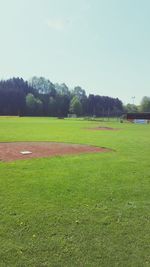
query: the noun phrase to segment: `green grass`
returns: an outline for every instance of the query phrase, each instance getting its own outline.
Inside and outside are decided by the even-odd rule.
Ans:
[[[75,119],[61,120],[46,118],[0,118],[0,141],[51,141],[87,144],[112,148],[115,152],[96,154],[90,154],[18,161],[9,163],[0,162],[0,266],[15,266],[19,267],[34,266],[39,267],[46,266],[63,267],[72,267],[121,266],[126,267],[131,266],[150,266],[150,136],[150,125],[119,124],[118,122],[93,122]],[[120,131],[89,131],[85,128],[100,126],[120,127]]]

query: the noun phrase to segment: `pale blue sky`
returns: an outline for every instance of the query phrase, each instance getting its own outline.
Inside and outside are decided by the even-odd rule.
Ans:
[[[143,95],[150,95],[150,0],[0,0],[0,78],[4,79],[14,76],[22,77],[28,79],[35,75],[38,76],[43,76],[49,79],[53,82],[65,83],[70,87],[80,85],[89,93],[118,97],[126,103],[131,101],[131,96],[136,96],[135,103],[139,103]]]

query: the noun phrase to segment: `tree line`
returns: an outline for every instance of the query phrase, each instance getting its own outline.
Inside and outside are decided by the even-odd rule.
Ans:
[[[70,90],[65,83],[59,84],[58,83],[54,84],[49,80],[43,77],[39,77],[33,76],[29,81],[25,81],[21,78],[14,78],[0,81],[0,115],[7,115],[30,116],[49,116],[66,117],[70,114],[75,114],[78,116],[107,116],[120,115],[123,111],[123,105],[121,101],[117,98],[112,98],[112,97],[96,95],[92,94],[86,95],[86,91],[79,86],[74,87],[74,89]]]
[[[144,96],[141,101],[140,105],[131,104],[129,103],[123,107],[124,111],[124,112],[129,113],[145,112],[150,112],[150,97],[146,96]]]

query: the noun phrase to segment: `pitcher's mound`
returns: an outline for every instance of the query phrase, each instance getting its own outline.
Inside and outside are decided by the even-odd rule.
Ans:
[[[0,160],[3,161],[11,161],[23,159],[36,158],[50,157],[54,156],[71,154],[92,153],[96,152],[96,153],[112,151],[110,149],[91,146],[74,144],[59,143],[47,142],[11,142],[9,143],[0,143]]]
[[[99,127],[92,128],[88,128],[88,130],[101,130],[108,131],[106,130],[111,131],[116,131],[120,129],[118,128],[104,127],[99,126]]]

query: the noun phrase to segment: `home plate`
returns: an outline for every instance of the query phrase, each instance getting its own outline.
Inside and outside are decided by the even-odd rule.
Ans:
[[[30,151],[21,151],[20,153],[24,155],[32,154],[32,152]]]

